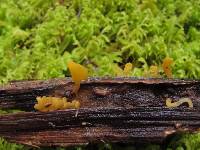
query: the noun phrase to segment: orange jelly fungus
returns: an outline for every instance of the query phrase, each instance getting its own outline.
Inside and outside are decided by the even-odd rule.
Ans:
[[[150,66],[150,71],[149,69],[150,73],[150,76],[154,78],[155,78],[159,77],[159,73],[158,66],[154,65]]]
[[[163,69],[165,74],[166,74],[168,78],[172,78],[171,64],[173,63],[173,59],[171,58],[167,57],[163,60],[162,67]]]
[[[80,108],[80,102],[76,100],[71,101],[73,102],[68,102],[66,98],[50,97],[42,96],[44,97],[38,97],[36,98],[38,103],[36,104],[35,104],[34,108],[39,111],[44,112],[54,111],[57,110],[72,109],[76,109]]]
[[[73,91],[75,93],[77,93],[80,87],[80,83],[82,80],[86,80],[88,77],[88,72],[87,68],[86,68],[83,66],[72,61],[70,61],[67,65],[70,71],[72,78],[72,79],[75,83],[75,85]]]
[[[131,71],[132,71],[133,66],[132,63],[126,63],[124,69],[124,74],[125,76],[129,76]]]

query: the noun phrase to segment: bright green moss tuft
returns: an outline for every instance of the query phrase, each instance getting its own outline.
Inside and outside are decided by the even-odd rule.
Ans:
[[[200,150],[200,134],[180,134],[182,135],[178,135],[174,137],[173,137],[169,145],[168,146],[169,149],[168,150],[172,149],[175,150]]]
[[[176,1],[166,0],[143,0],[142,2],[138,0],[114,0],[110,1],[104,0],[95,0],[91,1],[87,0],[70,0],[66,1],[61,5],[58,0],[50,0],[46,1],[38,0],[19,1],[9,0],[2,0],[0,7],[0,82],[4,83],[10,80],[23,79],[44,79],[56,77],[63,77],[69,75],[66,67],[66,62],[71,59],[87,66],[90,70],[91,76],[106,76],[104,75],[114,76],[116,68],[112,66],[118,65],[122,66],[127,62],[132,62],[136,68],[132,73],[133,76],[143,76],[145,70],[148,70],[150,65],[160,65],[166,56],[174,58],[173,72],[174,78],[200,78],[200,37],[199,24],[200,8],[197,1],[193,0],[188,1],[174,0]]]
[[[12,143],[8,143],[8,142],[1,138],[0,139],[0,150],[26,150],[26,148],[24,146]]]

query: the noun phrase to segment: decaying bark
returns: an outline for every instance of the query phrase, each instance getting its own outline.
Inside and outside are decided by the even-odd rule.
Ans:
[[[26,110],[27,112],[0,116],[0,136],[1,136],[11,141],[36,146],[66,146],[86,144],[89,142],[101,142],[99,141],[112,142],[163,142],[167,136],[180,131],[189,131],[193,132],[198,131],[200,124],[200,81],[190,80],[173,80],[151,79],[117,78],[112,79],[108,78],[92,78],[87,81],[83,82],[76,98],[80,101],[82,107],[78,110],[71,109],[67,110],[50,112],[46,113],[34,112],[33,107],[36,101],[37,96],[52,96],[67,97],[70,101],[76,97],[72,94],[73,82],[68,78],[66,79],[54,79],[46,81],[32,81],[14,82],[0,88],[0,109],[12,109],[10,108]],[[194,108],[189,108],[184,104],[176,108],[167,108],[165,102],[167,97],[176,101],[182,97],[190,98],[194,104]]]

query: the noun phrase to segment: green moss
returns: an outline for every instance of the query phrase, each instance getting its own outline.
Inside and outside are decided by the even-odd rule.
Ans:
[[[184,134],[178,135],[172,138],[172,139],[169,145],[168,146],[169,150],[171,149],[176,150],[183,150],[181,149],[186,150],[184,149],[189,150],[200,150],[200,135],[199,133],[197,134]]]
[[[16,113],[23,112],[25,111],[13,109],[3,110],[0,109],[0,115],[3,114]]]
[[[26,148],[24,146],[12,143],[13,144],[6,142],[8,141],[3,140],[5,139],[0,138],[0,150],[25,150]]]
[[[0,81],[4,83],[10,80],[23,79],[44,79],[56,77],[63,77],[69,75],[66,67],[66,62],[72,59],[87,66],[90,70],[91,76],[103,76],[107,75],[111,76],[115,75],[115,70],[117,65],[123,66],[127,61],[134,63],[135,69],[132,73],[133,76],[143,76],[145,70],[148,70],[150,65],[156,64],[160,66],[164,57],[169,56],[174,59],[173,74],[176,78],[200,78],[200,40],[200,32],[198,26],[200,8],[197,1],[192,0],[183,2],[180,0],[173,1],[169,0],[159,0],[161,1],[152,0],[148,1],[126,0],[127,1],[117,0],[108,1],[104,0],[94,0],[91,2],[87,0],[68,0],[62,6],[55,0],[42,1],[30,0],[26,1],[2,0],[0,8],[0,72]]]

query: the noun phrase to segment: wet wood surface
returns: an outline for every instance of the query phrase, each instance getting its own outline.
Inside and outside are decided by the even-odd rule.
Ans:
[[[11,82],[10,84],[0,87],[0,109],[18,109],[26,111],[21,113],[4,115],[0,115],[0,136],[5,138],[13,142],[34,146],[69,146],[86,144],[90,142],[94,143],[99,142],[121,142],[125,143],[140,142],[152,142],[163,143],[168,136],[177,132],[198,132],[200,125],[200,81],[194,80],[175,80],[153,79],[118,78],[90,78],[89,80],[82,82],[81,87],[76,97],[72,93],[73,83],[69,77],[64,79],[55,79],[43,81],[31,81]],[[70,100],[76,99],[80,101],[82,107],[77,110],[73,109],[56,111],[46,113],[36,112],[33,108],[37,96],[49,96],[66,97]],[[189,109],[186,103],[176,108],[166,108],[166,98],[171,98],[174,102],[181,98],[190,98],[195,106]]]

